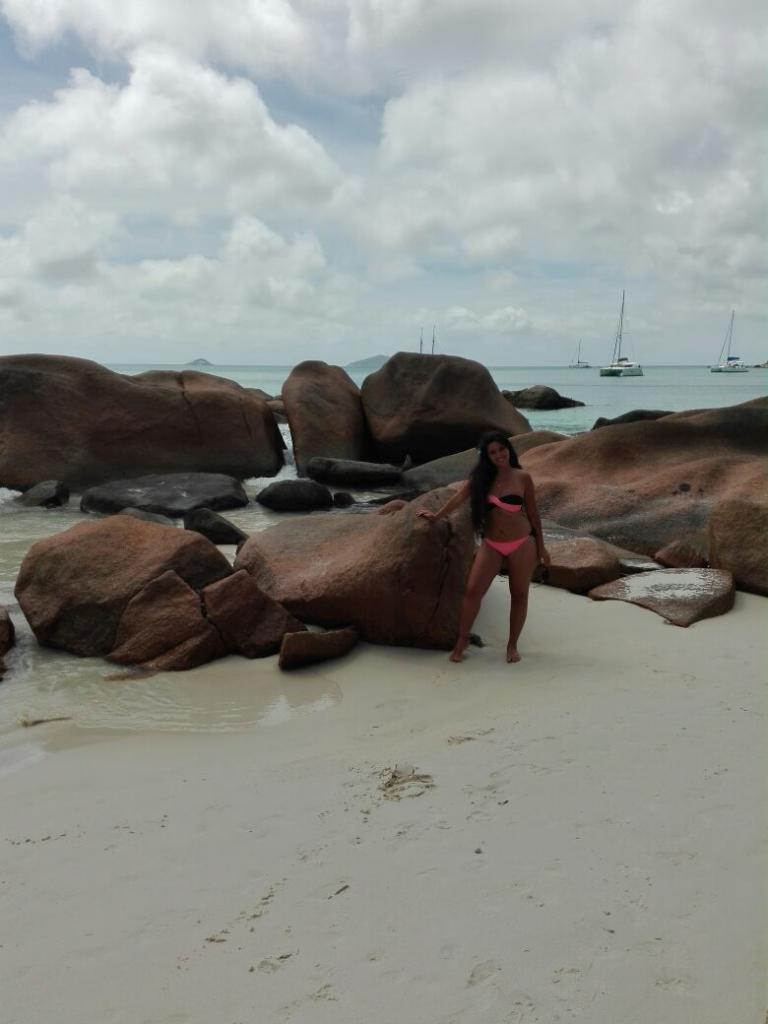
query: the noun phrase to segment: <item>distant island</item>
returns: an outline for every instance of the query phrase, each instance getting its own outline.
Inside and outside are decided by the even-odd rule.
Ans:
[[[215,365],[211,363],[211,362],[204,358],[196,358],[185,365],[192,366],[210,366]]]
[[[386,363],[390,357],[388,356],[379,354],[346,364],[345,369],[352,370],[374,370],[378,369]]]

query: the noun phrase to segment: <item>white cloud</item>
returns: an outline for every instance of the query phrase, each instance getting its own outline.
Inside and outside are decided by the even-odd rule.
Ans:
[[[0,308],[13,341],[66,331],[69,337],[121,336],[173,341],[181,334],[257,338],[260,357],[243,341],[243,358],[279,359],[298,344],[353,343],[352,355],[399,347],[420,323],[436,322],[456,339],[484,339],[512,336],[556,349],[576,336],[604,335],[622,286],[631,288],[633,318],[665,359],[693,353],[711,308],[751,310],[754,354],[760,355],[766,313],[764,211],[758,172],[765,161],[760,104],[765,28],[754,0],[632,0],[620,6],[609,0],[367,0],[124,0],[119,18],[108,0],[0,0],[0,9],[30,55],[74,37],[90,52],[123,63],[126,78],[110,82],[86,59],[47,101],[27,101],[0,128],[0,218],[6,226],[1,246]],[[348,141],[360,123],[371,129]]]
[[[67,86],[59,90],[50,103],[33,102],[20,108],[6,125],[1,140],[3,164],[44,161],[51,189],[131,212],[166,212],[170,204],[202,214],[288,209],[329,201],[343,176],[315,139],[297,124],[279,125],[272,119],[254,83],[242,78],[232,79],[165,49],[146,46],[132,54],[130,80],[123,86],[106,83],[85,69],[75,69]]]

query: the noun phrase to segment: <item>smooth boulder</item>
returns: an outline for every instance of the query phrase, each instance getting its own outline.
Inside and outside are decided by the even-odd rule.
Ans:
[[[274,511],[303,511],[327,509],[333,505],[333,496],[329,489],[316,481],[301,479],[299,480],[283,480],[272,483],[258,493],[255,498],[256,502]]]
[[[358,643],[359,636],[355,628],[343,628],[324,632],[310,631],[298,633],[286,633],[282,639],[278,664],[280,669],[291,670],[344,656]]]
[[[206,537],[215,544],[239,544],[246,540],[248,535],[232,522],[211,509],[206,507],[196,509],[184,516],[183,523],[185,529],[194,531]]]
[[[672,415],[671,411],[655,410],[648,410],[636,409],[612,418],[598,417],[595,421],[591,429],[595,430],[603,427],[642,421],[653,421],[667,416]]]
[[[455,639],[460,604],[474,551],[473,534],[466,505],[435,525],[417,517],[414,505],[407,505],[389,515],[364,514],[353,516],[298,517],[251,536],[238,553],[234,568],[247,570],[263,590],[303,621],[331,628],[355,626],[362,639],[381,644],[450,649]],[[418,504],[436,511],[453,493],[443,489],[426,494]]]
[[[80,505],[81,511],[108,514],[120,512],[127,508],[135,508],[173,518],[182,517],[197,509],[227,510],[246,506],[250,502],[239,479],[222,474],[204,473],[170,473],[163,475],[150,475],[131,479],[115,480],[87,489],[83,494]]]
[[[516,391],[503,390],[501,394],[517,408],[540,410],[555,410],[564,408],[583,407],[586,403],[560,395],[556,389],[545,385],[535,385]]]
[[[73,490],[118,478],[157,473],[190,471],[223,473],[242,479],[276,474],[283,465],[281,434],[266,402],[232,381],[195,371],[154,371],[133,376],[116,373],[94,362],[65,356],[21,355],[0,357],[0,485],[23,491],[43,480],[59,479]]]
[[[254,580],[246,571],[236,571],[232,575],[202,588],[201,595],[207,618],[229,649],[249,658],[258,658],[278,653],[285,633],[297,635],[304,631],[307,627],[259,588]]]
[[[708,547],[709,522],[714,508],[724,499],[747,499],[757,507],[768,506],[768,400],[760,399],[737,406],[670,415],[656,420],[619,424],[530,450],[521,456],[523,467],[533,475],[541,514],[567,527],[584,531],[649,557],[682,536],[695,546]],[[749,586],[752,578],[738,550],[723,547],[719,567],[732,569],[739,585]]]
[[[187,670],[227,654],[227,648],[220,634],[209,621],[203,610],[198,593],[172,569],[149,581],[127,604],[119,619],[113,647],[105,655],[107,659],[121,664],[142,665],[158,670]]]
[[[299,475],[305,475],[307,464],[312,457],[319,456],[357,460],[365,460],[370,452],[370,443],[359,388],[343,369],[317,360],[309,360],[295,366],[283,385],[281,396],[291,432],[295,464]]]
[[[665,569],[629,576],[598,587],[589,592],[589,597],[595,600],[620,600],[635,604],[655,612],[672,624],[685,627],[703,619],[723,614],[733,607],[735,592],[734,580],[731,572],[705,568],[701,569]]]
[[[78,525],[33,544],[24,558],[16,582],[15,595],[39,643],[86,656],[106,655],[115,648],[120,621],[130,602],[158,578],[170,571],[184,584],[195,590],[231,574],[231,566],[214,545],[200,535],[118,515]]]
[[[504,431],[508,436],[530,431],[530,424],[502,395],[487,369],[475,361],[455,356],[440,356],[401,352],[390,358],[381,369],[367,376],[361,388],[363,408],[379,459],[398,464],[409,455],[418,464],[463,451],[475,445],[483,432],[493,429]]]
[[[306,473],[310,478],[323,483],[362,487],[378,487],[398,483],[402,475],[401,467],[385,464],[343,459],[337,459],[315,456],[309,460],[306,466]]]
[[[18,504],[28,507],[40,507],[49,508],[65,506],[69,500],[70,492],[68,487],[58,479],[40,482],[27,490],[15,499]]]
[[[725,499],[716,505],[709,523],[709,562],[712,567],[727,569],[733,573],[742,589],[762,595],[768,595],[768,496],[764,487],[761,501],[758,491]]]
[[[551,558],[548,576],[548,581],[550,585],[583,594],[600,585],[617,579],[624,575],[617,549],[612,545],[593,537],[577,537],[553,540],[546,536],[546,545]]]

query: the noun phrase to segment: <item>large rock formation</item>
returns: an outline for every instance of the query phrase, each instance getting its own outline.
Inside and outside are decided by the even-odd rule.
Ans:
[[[362,407],[359,388],[342,368],[313,360],[300,363],[291,372],[282,389],[282,398],[292,437],[295,463],[299,475],[304,475],[308,461],[315,455],[356,460],[366,459],[370,453],[370,443]]]
[[[118,515],[93,523],[84,523],[34,544],[27,553],[18,576],[15,595],[39,643],[86,656],[104,656],[119,663],[148,665],[156,669],[187,669],[233,651],[252,657],[279,651],[283,633],[301,631],[304,626],[260,590],[247,573],[233,573],[228,561],[210,541],[198,534]]]
[[[115,373],[96,363],[64,356],[22,355],[0,357],[0,485],[23,491],[44,479],[59,479],[73,489],[113,479],[151,473],[190,471],[220,472],[241,478],[276,474],[282,464],[281,436],[267,404],[232,381],[189,370],[178,373],[160,371],[131,376]]]
[[[416,508],[408,505],[387,516],[374,515],[298,517],[252,536],[240,549],[234,566],[251,572],[259,587],[301,619],[331,628],[353,625],[364,640],[383,644],[449,649],[455,640],[459,608],[473,552],[473,540],[467,505],[435,525],[416,517]],[[437,510],[452,493],[442,489],[423,496],[418,505]]]
[[[158,525],[120,515],[89,523],[83,523],[32,544],[24,559],[15,586],[16,597],[39,642],[43,645],[62,648],[84,656],[104,655],[113,649],[119,624],[128,603],[148,585],[169,571],[194,590],[229,575],[232,570],[227,560],[212,543],[196,533]]]
[[[619,424],[531,450],[522,456],[523,465],[534,477],[541,514],[565,526],[584,530],[624,547],[650,556],[677,539],[707,549],[710,515],[717,504],[727,499],[743,499],[764,510],[768,507],[768,400],[760,399],[734,407],[668,415],[658,420]],[[743,555],[726,544],[719,547],[718,566],[733,571],[738,584],[753,590],[768,584],[767,554],[764,547],[746,570]],[[750,544],[760,546],[757,537]]]
[[[477,362],[454,356],[436,356],[401,352],[389,359],[381,369],[365,378],[361,389],[364,411],[379,458],[398,464],[409,454],[415,463],[421,463],[459,452],[475,445],[483,431],[498,429],[510,436],[530,431],[530,424],[502,395],[487,369]]]

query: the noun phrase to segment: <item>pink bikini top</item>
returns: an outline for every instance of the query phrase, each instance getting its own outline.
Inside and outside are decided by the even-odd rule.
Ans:
[[[524,497],[516,494],[510,494],[499,497],[489,493],[487,496],[487,502],[500,508],[504,511],[510,513],[522,511],[524,504]]]

